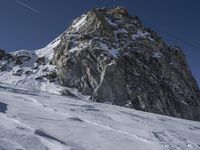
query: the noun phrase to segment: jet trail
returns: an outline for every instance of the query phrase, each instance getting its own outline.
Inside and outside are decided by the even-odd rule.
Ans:
[[[40,11],[32,7],[27,4],[24,4],[26,3],[19,1],[21,0],[15,0],[17,3],[25,7],[34,12],[38,14],[39,12]]]

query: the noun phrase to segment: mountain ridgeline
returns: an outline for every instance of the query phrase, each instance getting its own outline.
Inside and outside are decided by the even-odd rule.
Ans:
[[[29,87],[34,84],[34,89],[40,88],[41,90],[51,91],[55,89],[48,90],[51,86],[47,86],[43,89],[45,83],[57,85],[63,87],[62,94],[72,96],[70,89],[76,89],[84,95],[89,95],[91,100],[98,102],[122,106],[139,110],[194,120],[200,120],[200,92],[196,82],[192,75],[186,60],[185,56],[179,46],[171,47],[164,42],[160,36],[156,33],[142,24],[138,17],[129,15],[127,9],[119,7],[113,8],[98,8],[90,11],[75,19],[67,30],[54,41],[45,48],[31,52],[13,53],[7,54],[0,50],[1,68],[0,80],[6,81],[9,72],[10,78],[13,78],[13,83],[22,87]],[[13,71],[17,72],[19,74],[14,74]],[[13,77],[17,76],[20,80]]]

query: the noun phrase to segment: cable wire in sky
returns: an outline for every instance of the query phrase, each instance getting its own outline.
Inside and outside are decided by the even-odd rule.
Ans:
[[[15,0],[16,2],[24,7],[25,7],[30,10],[38,14],[39,12],[39,10],[38,10],[23,2],[19,0]]]

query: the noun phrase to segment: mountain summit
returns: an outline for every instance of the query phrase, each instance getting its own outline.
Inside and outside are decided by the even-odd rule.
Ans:
[[[153,31],[142,24],[138,17],[129,15],[127,9],[121,7],[109,8],[98,8],[88,12],[73,21],[69,28],[55,40],[42,49],[33,51],[22,50],[10,53],[0,50],[0,67],[1,71],[0,76],[0,80],[4,82],[33,90],[46,91],[56,93],[61,93],[65,95],[79,97],[85,95],[90,96],[90,100],[117,105],[145,111],[168,115],[187,119],[200,120],[200,93],[197,84],[192,75],[186,60],[185,56],[179,47],[170,47]]]

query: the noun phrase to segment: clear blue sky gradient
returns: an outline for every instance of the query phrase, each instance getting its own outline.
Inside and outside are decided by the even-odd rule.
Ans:
[[[182,47],[190,65],[193,74],[200,85],[200,43],[199,39],[200,31],[200,0],[128,0],[19,0],[33,9],[24,6],[15,0],[0,0],[0,48],[10,51],[21,49],[27,49],[31,50],[43,47],[60,34],[66,29],[73,19],[85,12],[96,7],[102,7],[123,6],[129,9],[129,15],[135,15],[139,16],[143,23],[159,33],[168,43],[172,45],[176,44]]]

